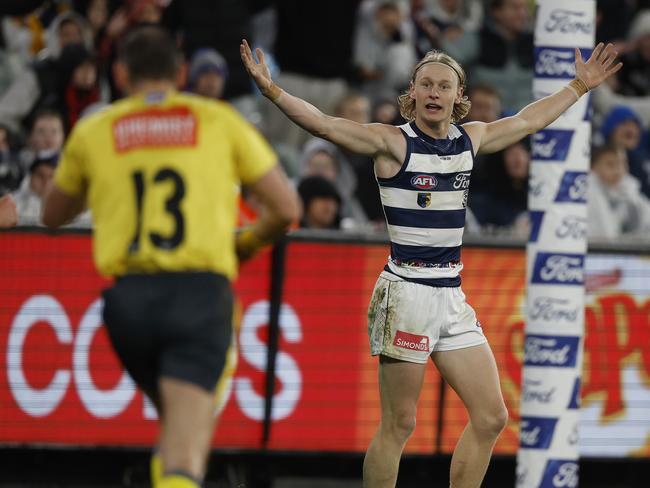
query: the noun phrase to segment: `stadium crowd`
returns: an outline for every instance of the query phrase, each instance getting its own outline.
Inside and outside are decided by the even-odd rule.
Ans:
[[[515,113],[533,99],[532,84],[534,69],[531,0],[330,0],[324,3],[289,0],[28,0],[3,2],[0,21],[0,195],[11,193],[17,205],[20,225],[39,225],[42,198],[53,176],[65,139],[79,119],[122,97],[111,72],[117,46],[127,30],[141,24],[163,24],[174,36],[188,59],[185,91],[229,102],[268,138],[295,183],[303,203],[302,227],[382,232],[385,226],[371,159],[344,152],[327,141],[311,138],[256,92],[239,59],[239,43],[244,37],[267,52],[277,84],[330,114],[361,122],[402,123],[396,98],[407,88],[414,64],[430,49],[441,49],[457,59],[468,72],[468,93],[473,107],[465,120],[491,121]],[[593,109],[592,168],[589,177],[589,237],[614,240],[624,235],[647,236],[650,229],[650,0],[597,0],[597,41],[614,43],[625,65],[612,82],[595,90],[590,100]],[[529,186],[530,141],[521,142],[492,155],[476,157],[470,190],[467,231],[525,237],[528,231],[527,205]],[[242,193],[242,220],[255,215],[255,199]],[[92,218],[87,212],[70,225],[82,227],[92,226]]]

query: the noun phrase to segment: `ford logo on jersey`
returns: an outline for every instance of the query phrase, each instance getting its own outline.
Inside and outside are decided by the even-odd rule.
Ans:
[[[416,188],[426,190],[432,189],[436,187],[438,182],[434,176],[430,175],[426,175],[420,174],[421,175],[416,175],[411,178],[411,185]]]
[[[535,259],[531,283],[538,284],[582,285],[584,281],[584,255],[580,254],[561,254],[538,252]]]
[[[546,449],[550,446],[558,419],[557,418],[535,417],[522,417],[520,425],[520,445],[522,448],[535,449]]]
[[[525,341],[524,364],[529,366],[548,367],[574,367],[576,363],[579,341],[579,337],[573,336],[555,336],[527,335]]]
[[[593,22],[587,21],[585,12],[581,11],[575,11],[564,9],[553,9],[550,13],[544,25],[545,32],[552,32],[566,34],[589,34],[593,32],[594,26]]]
[[[573,130],[557,129],[545,129],[538,132],[533,136],[532,154],[532,159],[546,161],[565,161],[567,158],[574,132]]]
[[[574,460],[564,460],[550,459],[547,462],[543,475],[541,483],[538,487],[543,488],[578,488],[579,470],[579,464]]]

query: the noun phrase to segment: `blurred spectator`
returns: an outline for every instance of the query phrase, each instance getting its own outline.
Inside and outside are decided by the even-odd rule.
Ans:
[[[628,96],[640,96],[642,97],[650,95],[650,10],[642,10],[635,17],[629,32],[629,50],[620,57],[624,65],[617,74],[617,79],[618,83],[617,90],[620,94]]]
[[[303,207],[303,215],[300,225],[303,228],[318,229],[339,229],[341,219],[340,215],[341,197],[333,184],[328,180],[319,176],[311,176],[302,180],[298,186],[298,192],[302,201]]]
[[[29,174],[23,181],[19,190],[13,194],[16,203],[20,225],[40,225],[41,212],[43,199],[48,190],[54,174],[59,158],[59,153],[54,153],[47,157],[37,157],[32,163],[29,169]]]
[[[190,60],[188,78],[188,87],[191,92],[208,98],[219,99],[223,98],[225,84],[228,77],[228,67],[224,58],[215,49],[205,48],[196,51]]]
[[[106,77],[109,85],[111,101],[118,99],[123,95],[112,77],[112,69],[117,53],[117,47],[128,31],[140,25],[153,24],[161,24],[167,0],[125,0],[118,9],[112,4],[112,13],[99,39],[98,56],[98,65],[102,75]]]
[[[26,167],[32,166],[30,165],[39,155],[59,153],[62,150],[65,138],[64,122],[61,114],[55,110],[45,109],[36,113],[29,135],[27,142],[27,146],[22,153],[21,157]]]
[[[595,152],[592,158],[592,170],[589,175],[588,194],[588,233],[590,237],[614,239],[624,235],[646,235],[650,230],[650,201],[639,191],[639,182],[628,174],[626,155],[622,149],[611,146],[605,146]]]
[[[352,215],[355,219],[357,226],[364,224],[369,220],[382,227],[386,225],[379,195],[379,191],[374,172],[374,162],[372,158],[347,151],[341,148],[337,148],[339,153],[342,166],[351,168],[356,178],[356,185],[353,190],[355,194],[348,196],[345,192],[341,193],[345,199],[352,202],[355,210]],[[344,118],[362,124],[373,122],[371,118],[370,101],[363,93],[351,91],[338,101],[335,107],[334,116]],[[392,102],[393,116],[401,119],[395,97]],[[345,211],[343,215],[349,215]]]
[[[334,185],[340,198],[339,204],[340,210],[340,219],[343,219],[343,228],[355,228],[365,223],[367,219],[360,204],[355,196],[356,182],[356,176],[353,169],[337,147],[330,142],[317,138],[313,138],[305,144],[301,158],[301,163],[303,178],[318,176],[326,179]]]
[[[277,31],[274,49],[276,59],[281,71],[275,79],[280,87],[314,105],[326,113],[332,113],[335,105],[347,93],[347,81],[352,71],[351,61],[352,57],[353,36],[358,8],[361,0],[330,0],[326,2],[306,2],[302,0],[276,0],[277,16]],[[293,123],[271,103],[264,101],[266,134],[273,143],[282,143],[298,148],[310,135]]]
[[[97,68],[94,55],[83,44],[72,44],[65,47],[60,55],[57,70],[57,90],[53,93],[45,94],[39,103],[41,107],[53,107],[63,115],[65,128],[69,131],[81,116],[82,112],[89,106],[100,101],[100,91]]]
[[[389,99],[381,99],[375,103],[372,109],[371,121],[375,123],[381,123],[391,125],[400,125],[405,122],[399,112],[399,108],[395,98]]]
[[[389,97],[394,97],[407,86],[410,79],[412,68],[416,61],[416,55],[412,27],[403,16],[399,6],[395,1],[387,0],[366,0],[361,6],[354,45],[354,64],[362,83],[362,91],[373,100]]]
[[[93,49],[93,41],[92,32],[87,20],[82,16],[73,11],[67,11],[57,16],[49,26],[46,32],[46,47],[38,55],[39,59],[43,59],[47,58],[54,59],[58,58],[62,52],[65,46],[72,44],[82,44],[89,50]]]
[[[173,0],[165,10],[162,23],[182,40],[183,51],[189,59],[198,50],[206,48],[214,49],[224,58],[228,67],[228,76],[224,87],[223,98],[233,105],[244,117],[256,126],[261,125],[262,119],[257,99],[253,96],[252,85],[239,56],[239,44],[243,38],[251,40],[251,20],[254,13],[268,6],[271,0],[250,0],[246,1],[236,0]],[[296,37],[293,42],[301,42],[305,38]]]
[[[6,49],[12,55],[17,55],[24,64],[31,62],[34,58],[46,45],[46,28],[52,25],[56,19],[61,13],[62,5],[56,5],[53,1],[41,2],[37,5],[33,2],[23,1],[25,5],[32,3],[32,7],[14,15],[2,18],[2,30]],[[3,6],[8,0],[4,0]]]
[[[0,125],[0,195],[16,190],[20,185],[23,175],[23,171],[19,155],[15,136],[8,127]]]
[[[411,0],[411,13],[416,29],[416,44],[418,56],[421,57],[431,49],[438,49],[443,38],[452,42],[459,38],[465,31],[476,32],[481,28],[483,21],[483,5],[481,0]]]
[[[82,44],[88,49],[92,49],[92,40],[87,22],[80,16],[73,12],[66,12],[56,17],[48,29],[46,37],[47,45],[38,55],[38,59],[34,65],[22,71],[13,81],[4,93],[0,94],[0,121],[15,130],[19,130],[23,121],[35,107],[44,106],[40,103],[52,96],[56,97],[60,95],[60,56],[66,46],[73,44]]]
[[[604,142],[614,147],[625,151],[630,174],[639,180],[641,187],[641,191],[650,198],[650,161],[647,148],[648,142],[648,136],[637,114],[627,106],[619,106],[613,108],[605,117],[601,129]]]
[[[493,122],[500,118],[502,113],[501,102],[498,92],[490,85],[482,83],[478,83],[470,86],[466,94],[471,102],[470,110],[464,122],[475,121],[489,123]]]
[[[597,0],[596,5],[596,43],[600,42],[617,44],[617,51],[622,52],[629,28],[637,0]]]
[[[105,35],[109,20],[118,7],[118,0],[73,0],[73,6],[75,11],[87,19],[96,52],[101,48],[101,42]]]
[[[531,158],[529,140],[524,139],[499,152],[489,155],[484,167],[487,174],[480,180],[481,184],[473,184],[469,199],[469,206],[481,226],[506,230],[517,235],[524,235],[527,229],[527,207],[529,166]]]
[[[491,0],[490,17],[479,33],[466,32],[456,41],[446,40],[442,43],[442,49],[470,70],[470,78],[475,83],[484,83],[494,87],[499,93],[505,113],[515,113],[532,100],[533,57],[533,37],[529,29],[529,3],[525,0]]]

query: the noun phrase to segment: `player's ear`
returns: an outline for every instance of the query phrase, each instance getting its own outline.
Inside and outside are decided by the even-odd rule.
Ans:
[[[128,70],[125,64],[118,60],[113,63],[112,71],[115,82],[118,89],[123,93],[127,93],[129,85],[129,75]]]
[[[186,86],[188,78],[188,64],[184,60],[180,65],[176,75],[176,86],[178,89],[182,89]]]
[[[457,95],[456,98],[455,103],[460,103],[462,99],[464,94],[464,90],[462,86],[460,86],[457,91]]]
[[[413,81],[412,79],[409,83],[408,93],[409,97],[410,98],[414,100],[416,99],[415,92],[415,86]]]

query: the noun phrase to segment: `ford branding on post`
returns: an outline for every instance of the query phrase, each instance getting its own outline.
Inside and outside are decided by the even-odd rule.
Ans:
[[[534,53],[535,59],[535,76],[539,78],[570,79],[575,78],[575,56],[573,50],[569,48],[551,47],[535,47]]]
[[[582,11],[576,11],[565,9],[553,9],[550,13],[543,26],[545,31],[549,33],[570,34],[591,34],[594,29],[594,23],[586,19],[586,13]]]
[[[563,254],[538,252],[535,259],[531,283],[536,284],[582,285],[584,281],[584,254]]]
[[[588,177],[586,172],[568,171],[563,176],[554,202],[586,203],[588,184]]]
[[[567,298],[559,298],[548,296],[536,296],[529,305],[529,316],[532,321],[543,322],[550,324],[566,323],[573,324],[577,321],[579,308],[577,304],[573,303]]]
[[[578,488],[579,470],[579,464],[574,460],[568,460],[548,459],[539,488]]]
[[[586,238],[587,234],[587,218],[581,216],[571,215],[565,215],[555,229],[555,236],[562,240],[581,240]]]
[[[576,336],[557,336],[535,335],[527,335],[525,341],[524,364],[528,366],[566,368],[575,366],[576,362],[580,338]]]
[[[532,159],[536,160],[551,161],[565,161],[568,155],[574,131],[565,129],[545,129],[534,134],[532,148]]]
[[[530,449],[546,449],[550,446],[558,419],[557,418],[537,417],[522,417],[520,424],[520,447]]]

